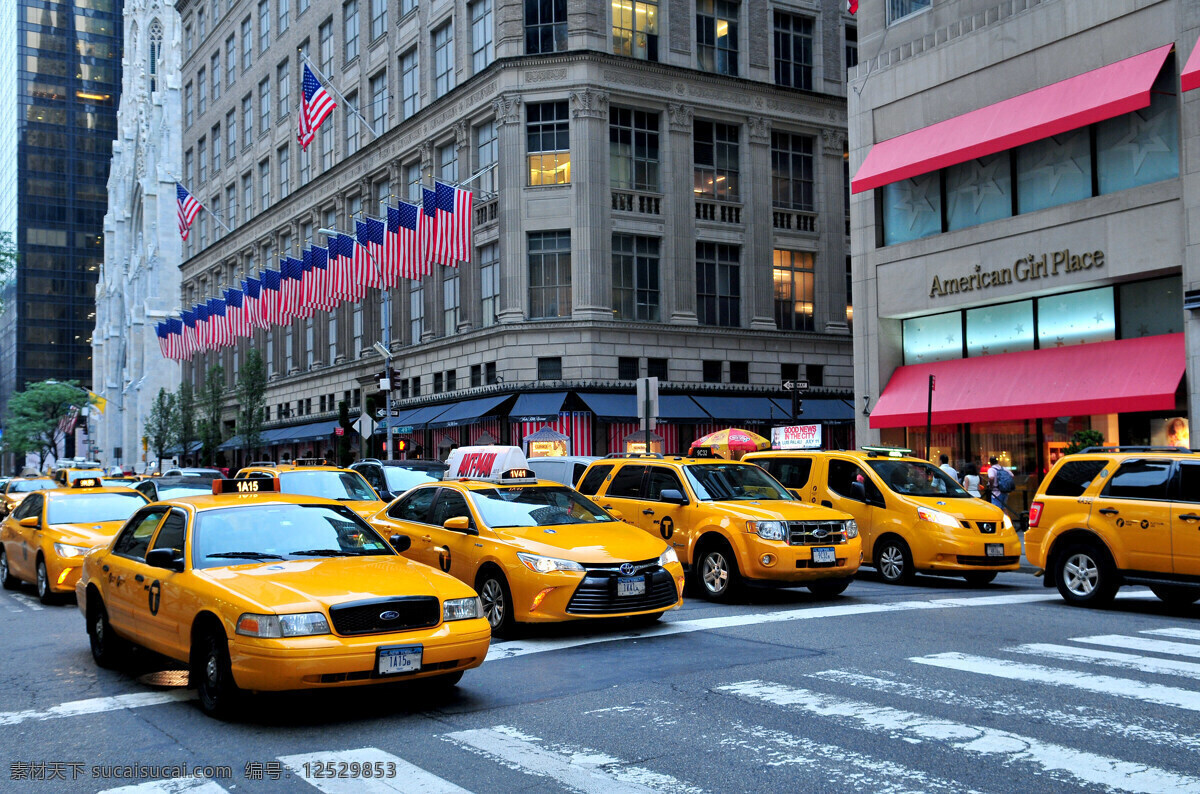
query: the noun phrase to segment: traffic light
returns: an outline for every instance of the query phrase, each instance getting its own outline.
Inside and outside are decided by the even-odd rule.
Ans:
[[[395,442],[395,450],[397,454],[405,452],[407,448],[407,441],[404,439],[397,439]]]

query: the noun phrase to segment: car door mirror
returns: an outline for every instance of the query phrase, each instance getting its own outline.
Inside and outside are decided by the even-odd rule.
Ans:
[[[794,497],[803,501],[803,497],[799,489],[787,489]]]
[[[609,515],[613,518],[619,521],[623,521],[625,520],[623,515],[618,509],[614,508],[605,508]]]
[[[394,500],[397,495],[390,491],[385,489],[381,490],[377,490],[382,501],[389,502]]]
[[[660,492],[659,497],[661,501],[668,503],[680,505],[684,505],[688,504],[688,499],[682,492],[676,489],[665,489]]]
[[[20,518],[19,525],[27,528],[36,528],[40,526],[40,519],[36,516],[29,516],[21,519]]]
[[[465,533],[472,534],[469,518],[464,516],[455,516],[445,520],[442,527],[447,530]]]
[[[179,572],[183,570],[184,566],[183,556],[181,550],[166,548],[157,548],[148,551],[145,557],[146,564],[152,567],[164,569]]]
[[[411,539],[408,535],[394,534],[388,539],[391,546],[395,549],[397,553],[402,553],[408,550],[411,545]]]

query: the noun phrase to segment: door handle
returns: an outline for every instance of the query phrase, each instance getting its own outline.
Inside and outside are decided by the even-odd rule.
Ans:
[[[141,574],[136,574],[135,577],[135,581],[140,583],[144,581],[144,576]]]
[[[831,501],[827,500],[822,500],[821,504],[825,507],[832,507],[832,505]]]
[[[1098,511],[1101,515],[1105,515],[1110,516],[1119,514],[1119,510],[1112,508],[1103,508]]]
[[[654,515],[655,511],[653,509],[647,508],[642,511],[643,515]]]
[[[612,505],[610,504],[606,504],[608,505],[603,505],[604,510],[610,510],[614,509]]]
[[[1187,513],[1179,516],[1179,518],[1188,521],[1195,521],[1200,520],[1200,515],[1192,513]]]
[[[431,542],[433,538],[429,535],[425,535],[421,537],[421,540],[425,542]]]

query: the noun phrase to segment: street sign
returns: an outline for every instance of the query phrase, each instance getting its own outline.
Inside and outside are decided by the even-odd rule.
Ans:
[[[782,383],[782,389],[786,391],[806,391],[809,387],[809,382],[806,380],[784,380]]]
[[[649,377],[637,379],[636,409],[638,413],[640,422],[640,429],[644,430],[649,429],[653,431],[656,427],[656,421],[659,414],[659,381],[657,377]]]
[[[413,426],[409,425],[403,426],[393,426],[392,429],[393,434],[406,434],[404,435],[412,434],[414,430]]]
[[[344,436],[345,432],[344,428],[339,426],[335,428],[334,432],[335,436]]]
[[[374,432],[376,425],[375,421],[369,415],[363,414],[354,422],[354,427],[361,437],[366,438],[370,437]]]

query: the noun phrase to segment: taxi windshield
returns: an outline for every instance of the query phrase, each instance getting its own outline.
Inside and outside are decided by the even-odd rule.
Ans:
[[[759,467],[749,464],[728,463],[724,464],[701,464],[687,465],[683,468],[698,499],[706,501],[794,500],[791,494]]]
[[[302,471],[284,472],[280,474],[281,490],[286,493],[345,501],[373,501],[379,499],[367,482],[357,472],[320,470],[322,471]]]
[[[922,497],[970,498],[970,495],[960,485],[939,468],[925,462],[894,460],[867,460],[868,464],[890,489],[898,494]]]
[[[146,503],[146,499],[136,492],[127,493],[97,493],[68,495],[63,494],[49,500],[47,508],[47,524],[94,523],[125,520]]]
[[[564,487],[529,487],[516,486],[473,490],[469,493],[485,525],[492,528],[548,526],[556,525],[601,523],[614,521],[603,509],[571,489]]]
[[[257,561],[342,556],[393,556],[393,552],[380,536],[346,507],[326,505],[273,504],[235,507],[199,512],[194,523],[193,546],[193,568],[209,568]]]
[[[440,468],[420,469],[410,469],[398,466],[384,466],[383,468],[388,490],[398,494],[406,491],[418,485],[442,480],[444,471]]]
[[[27,493],[39,490],[57,489],[60,485],[52,480],[45,480],[19,480],[10,482],[7,488],[7,493]]]
[[[167,486],[158,486],[157,491],[158,499],[161,501],[177,498],[208,494],[212,494],[212,487],[207,482],[200,484],[183,484]]]

